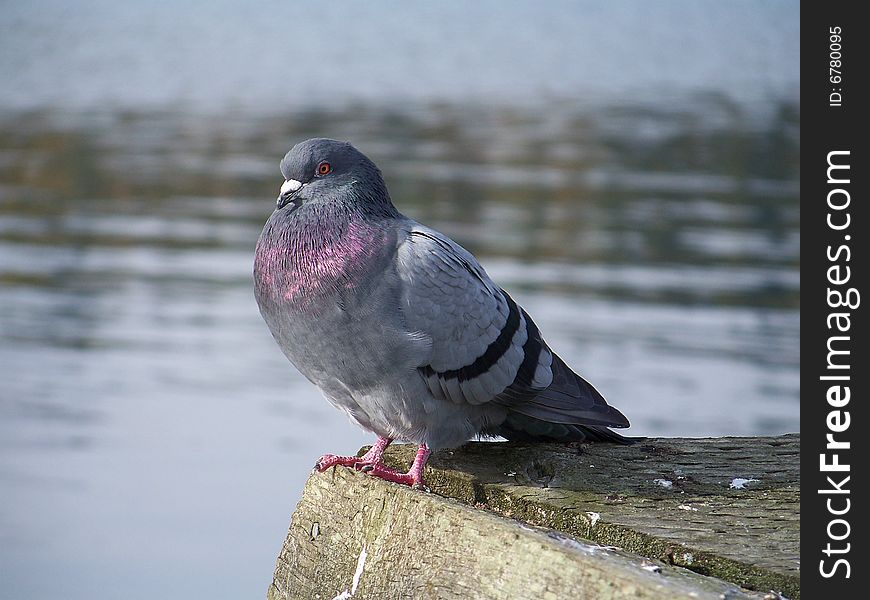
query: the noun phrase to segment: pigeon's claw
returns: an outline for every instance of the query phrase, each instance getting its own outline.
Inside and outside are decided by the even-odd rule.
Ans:
[[[402,473],[384,465],[374,465],[366,470],[368,474],[391,482],[409,486],[418,489],[428,490],[423,479],[422,472],[415,472],[413,468],[406,473]]]
[[[322,472],[334,466],[340,465],[353,468],[387,481],[410,486],[414,488],[428,490],[423,479],[424,467],[431,453],[426,443],[420,446],[411,467],[407,473],[403,473],[385,465],[383,461],[384,450],[393,441],[388,438],[380,438],[363,457],[349,456],[339,456],[328,454],[321,457],[314,466],[317,471]]]
[[[316,462],[314,467],[317,471],[322,472],[332,467],[337,465],[353,467],[362,459],[356,456],[339,456],[331,454],[324,455]]]
[[[409,486],[418,489],[428,490],[423,478],[424,467],[431,453],[427,445],[423,444],[419,448],[414,461],[411,467],[407,473],[402,473],[381,463],[373,464],[364,469],[368,474],[392,482]]]
[[[385,437],[380,437],[372,447],[362,457],[354,456],[339,456],[331,454],[323,455],[315,464],[315,470],[322,472],[334,466],[338,465],[350,467],[359,470],[366,470],[374,465],[383,464],[383,455],[385,450],[393,440]]]

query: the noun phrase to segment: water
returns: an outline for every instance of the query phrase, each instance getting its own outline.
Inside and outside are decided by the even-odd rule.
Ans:
[[[334,411],[282,357],[257,313],[250,286],[253,246],[281,182],[276,163],[292,143],[318,134],[350,139],[382,166],[394,199],[405,213],[445,232],[476,253],[490,274],[534,315],[548,342],[631,419],[633,435],[757,435],[797,431],[799,420],[799,105],[797,101],[797,13],[786,4],[736,5],[665,3],[658,10],[565,3],[546,15],[520,4],[430,7],[424,20],[374,4],[375,19],[302,15],[280,4],[252,9],[228,1],[197,12],[160,5],[4,5],[0,16],[0,147],[0,598],[106,598],[257,597],[264,594],[291,511],[314,459],[324,452],[352,452],[372,439]],[[559,65],[564,55],[585,57],[574,70]],[[302,17],[335,34],[324,36],[299,24]],[[292,45],[292,65],[281,51]]]

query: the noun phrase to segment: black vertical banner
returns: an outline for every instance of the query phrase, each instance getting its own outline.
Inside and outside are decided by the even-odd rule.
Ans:
[[[866,306],[864,275],[868,269],[865,237],[870,235],[870,221],[867,214],[868,137],[866,79],[868,72],[867,48],[870,26],[858,13],[863,3],[841,1],[804,3],[801,9],[801,286],[802,290],[801,315],[801,589],[803,598],[867,598],[870,567],[864,560],[870,539],[864,524],[867,499],[868,475],[865,466],[870,446],[870,423],[866,422],[870,365],[867,350]]]

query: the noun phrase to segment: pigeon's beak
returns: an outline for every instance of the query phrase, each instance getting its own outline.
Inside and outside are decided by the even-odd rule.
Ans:
[[[280,209],[294,201],[294,195],[305,185],[299,181],[294,179],[291,179],[284,182],[281,187],[279,195],[277,199],[277,208]]]

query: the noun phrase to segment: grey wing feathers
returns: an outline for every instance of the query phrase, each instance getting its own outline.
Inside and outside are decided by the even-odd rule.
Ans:
[[[520,318],[518,310],[489,278],[470,253],[437,232],[417,225],[398,249],[398,270],[402,283],[402,311],[408,328],[431,339],[431,351],[426,364],[419,367],[434,397],[459,403],[482,404],[490,401],[513,382],[517,366],[521,361],[525,332],[520,330]]]
[[[398,250],[398,271],[403,283],[402,310],[408,327],[430,338],[433,343],[427,364],[420,365],[419,370],[434,397],[447,401],[477,404],[492,402],[503,405],[515,414],[498,434],[515,439],[532,432],[540,422],[564,425],[559,431],[570,439],[620,438],[605,427],[628,427],[628,421],[619,411],[609,406],[597,390],[570,369],[546,344],[533,320],[508,294],[493,283],[471,254],[450,239],[431,229],[416,224]]]

